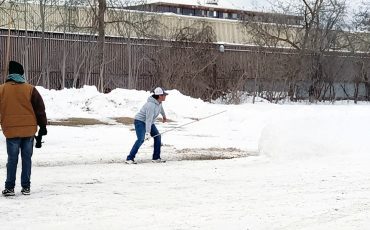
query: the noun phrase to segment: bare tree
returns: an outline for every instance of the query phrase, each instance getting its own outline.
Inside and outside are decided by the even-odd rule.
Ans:
[[[60,89],[64,89],[66,86],[67,65],[67,59],[69,52],[67,45],[66,33],[70,24],[70,20],[68,12],[69,6],[70,8],[70,4],[67,0],[62,7],[58,7],[58,13],[61,18],[61,25],[58,25],[58,27],[61,27],[63,32],[63,36],[62,55],[60,64],[61,74]]]
[[[273,19],[271,23],[262,23],[257,19],[246,17],[243,23],[246,29],[252,36],[254,42],[264,48],[275,47],[281,47],[294,48],[296,55],[289,60],[290,65],[286,72],[291,76],[286,76],[289,83],[288,92],[292,99],[296,96],[297,82],[306,81],[309,85],[309,93],[315,101],[322,98],[323,90],[328,82],[325,82],[324,70],[331,67],[324,65],[327,53],[331,51],[344,49],[349,43],[343,42],[344,34],[343,30],[345,23],[346,8],[345,1],[335,0],[300,0],[298,5],[289,4],[289,5],[277,3],[274,10],[281,12],[290,12],[300,16],[300,20],[297,25],[288,24],[289,16],[284,17],[285,13],[281,13],[277,14],[277,18]]]
[[[3,72],[2,77],[3,75],[3,80],[5,83],[7,73],[9,58],[10,60],[10,44],[11,40],[10,39],[11,31],[11,27],[14,27],[14,19],[12,15],[12,11],[14,6],[14,4],[10,4],[10,6],[5,8],[0,8],[0,12],[7,15],[8,20],[5,24],[8,28],[8,33],[6,45],[5,55],[5,59],[3,67]],[[5,2],[3,1],[2,3],[1,1],[1,5]]]
[[[108,12],[108,18],[107,24],[111,29],[116,31],[119,35],[123,36],[127,49],[126,53],[127,67],[127,87],[131,89],[136,88],[138,79],[138,69],[143,60],[144,57],[138,58],[136,57],[137,62],[133,62],[134,57],[139,54],[140,51],[136,49],[134,42],[136,40],[142,38],[148,39],[159,38],[156,32],[161,26],[157,19],[158,15],[152,14],[145,12],[139,11],[141,6],[145,4],[146,0],[126,0],[122,1],[110,0],[110,6],[111,8]],[[144,40],[139,42],[145,42]],[[134,6],[135,10],[132,9]]]
[[[42,80],[42,84],[43,86],[48,88],[47,85],[48,60],[47,45],[45,39],[46,16],[46,8],[47,0],[39,0],[39,10],[41,21],[41,33],[42,31],[41,38],[41,56],[42,60],[41,65],[41,72],[40,76]]]
[[[97,51],[97,55],[99,66],[99,74],[100,78],[99,87],[100,92],[104,92],[104,79],[105,67],[104,63],[105,57],[104,53],[105,43],[105,14],[107,9],[106,0],[98,0],[98,14],[97,18],[98,26],[98,32]]]
[[[363,1],[361,5],[360,5],[358,9],[356,9],[353,19],[353,26],[356,30],[365,31],[369,31],[370,33],[370,3],[368,2]]]
[[[217,83],[218,74],[217,59],[221,54],[218,50],[218,46],[214,44],[216,37],[213,28],[204,21],[199,21],[187,27],[181,28],[173,32],[173,37],[172,42],[168,42],[164,41],[156,50],[155,48],[148,58],[153,66],[155,72],[150,73],[156,77],[156,83],[169,87],[178,89],[187,94],[194,95],[209,100],[217,96],[217,92],[221,91]]]

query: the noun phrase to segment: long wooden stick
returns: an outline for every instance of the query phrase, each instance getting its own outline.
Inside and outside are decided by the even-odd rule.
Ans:
[[[173,128],[165,131],[156,135],[152,136],[152,138],[156,137],[165,133],[172,131],[181,127],[183,127],[190,124],[201,121],[202,120],[207,119],[214,116],[218,115],[227,111],[228,110],[224,110],[224,111],[219,112],[205,117],[196,119],[196,120],[189,122]]]

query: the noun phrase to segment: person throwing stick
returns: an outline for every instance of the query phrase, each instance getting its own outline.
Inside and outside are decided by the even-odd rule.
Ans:
[[[163,119],[163,123],[167,121],[166,115],[162,106],[162,102],[165,101],[167,94],[163,88],[158,87],[154,89],[153,93],[147,100],[147,101],[140,110],[135,116],[134,124],[137,137],[137,139],[132,148],[129,154],[126,159],[125,163],[130,164],[136,164],[135,157],[140,147],[145,141],[150,139],[150,137],[154,137],[154,147],[152,159],[152,163],[164,163],[165,161],[161,159],[160,155],[161,151],[161,136],[159,132],[154,123],[159,114],[161,114]]]

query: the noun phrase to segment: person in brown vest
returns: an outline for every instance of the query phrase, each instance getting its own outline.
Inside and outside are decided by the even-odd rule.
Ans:
[[[30,182],[32,162],[31,159],[33,152],[34,137],[37,130],[37,124],[40,128],[39,135],[46,135],[47,131],[46,127],[47,121],[43,99],[35,87],[25,82],[23,66],[19,63],[14,61],[10,61],[9,66],[9,74],[5,83],[0,86],[0,119],[2,131],[6,138],[7,152],[8,156],[7,165],[7,176],[5,184],[5,189],[1,192],[5,196],[15,196],[14,190],[19,152],[21,153],[22,162],[21,183],[22,188],[21,192],[25,195],[30,195]]]

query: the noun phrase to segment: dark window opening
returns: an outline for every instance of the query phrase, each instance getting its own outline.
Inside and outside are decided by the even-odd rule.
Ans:
[[[193,9],[183,8],[182,11],[183,16],[184,15],[188,15],[192,16],[196,14],[195,13]]]
[[[195,16],[203,16],[202,10],[194,10]]]
[[[177,13],[177,8],[175,7],[169,7],[169,12],[176,13]]]

